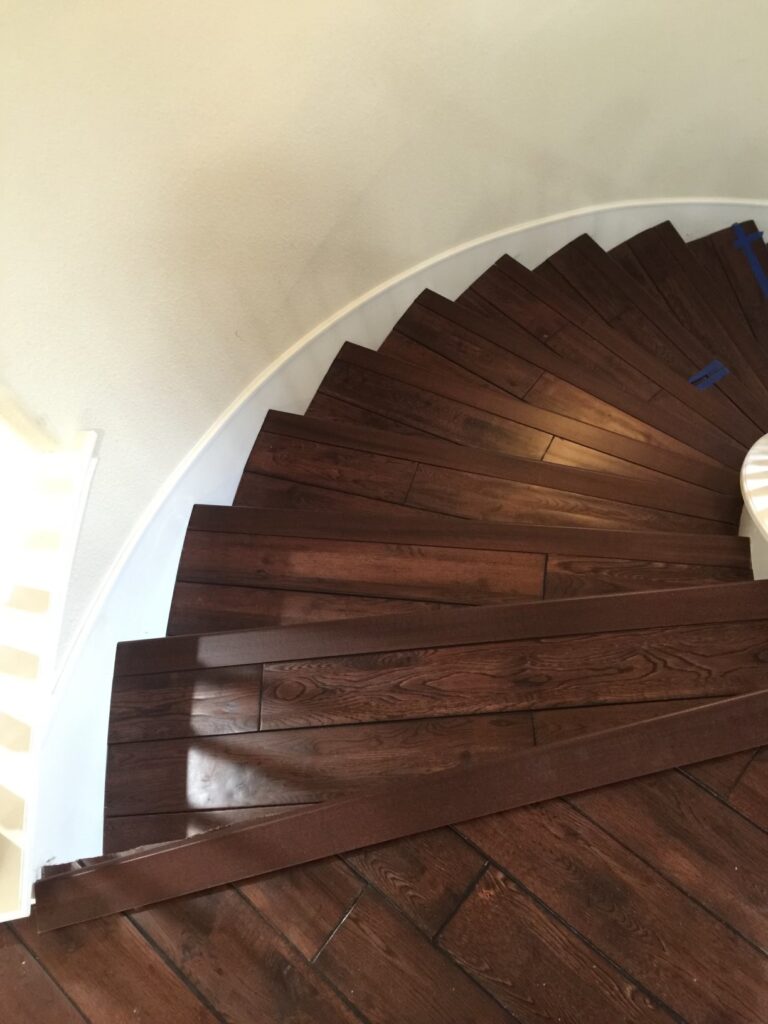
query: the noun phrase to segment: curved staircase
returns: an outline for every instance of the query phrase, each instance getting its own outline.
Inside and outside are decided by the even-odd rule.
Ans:
[[[106,786],[104,858],[51,870],[37,886],[36,914],[0,932],[0,983],[11,1023],[149,1021],[455,1024],[508,1022],[762,1024],[768,1019],[768,755],[768,583],[752,581],[748,540],[739,537],[739,469],[749,447],[768,430],[768,302],[731,228],[688,244],[665,222],[607,252],[583,235],[532,271],[504,256],[454,302],[425,291],[375,352],[345,344],[304,416],[270,412],[256,439],[232,507],[196,506],[190,518],[165,638],[120,645],[114,678]],[[689,381],[717,359],[728,371],[716,383]],[[752,250],[767,270],[768,257],[761,241]]]

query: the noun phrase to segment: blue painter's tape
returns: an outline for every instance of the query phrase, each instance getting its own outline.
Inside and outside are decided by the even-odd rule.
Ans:
[[[768,298],[768,277],[753,247],[753,243],[763,239],[763,232],[758,231],[748,235],[741,224],[734,224],[733,229],[735,237],[735,247],[744,251],[753,274],[763,294]]]
[[[689,378],[689,383],[700,389],[705,389],[712,386],[729,374],[730,371],[719,360],[715,360]]]

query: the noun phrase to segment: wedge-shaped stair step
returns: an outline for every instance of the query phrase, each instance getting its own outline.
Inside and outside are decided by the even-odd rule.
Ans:
[[[261,478],[265,476],[413,508],[484,520],[615,529],[629,528],[694,533],[734,533],[741,507],[740,501],[673,480],[661,487],[654,481],[636,479],[509,456],[461,446],[436,439],[404,436],[378,430],[280,413],[269,413],[249,458],[235,503],[263,505]],[[290,488],[284,489],[284,507],[295,507]]]
[[[650,295],[645,307],[669,337],[676,336],[688,356],[702,367],[717,357],[729,368],[730,374],[717,385],[762,430],[768,429],[768,392],[765,383],[753,373],[750,363],[743,357],[739,344],[746,342],[751,334],[740,313],[725,303],[718,301],[718,289],[687,248],[684,241],[670,223],[666,222],[644,231],[618,246],[611,254],[629,273],[636,272],[641,287]]]
[[[424,291],[396,325],[397,332],[437,352],[449,353],[465,367],[480,373],[483,366],[495,371],[494,379],[513,379],[507,390],[519,397],[531,397],[534,403],[572,416],[575,410],[584,421],[636,438],[658,444],[662,438],[674,437],[684,446],[677,451],[690,456],[695,452],[732,468],[740,467],[746,447],[682,404],[676,411],[649,398],[649,394],[635,395],[618,385],[598,366],[586,365],[579,358],[578,345],[558,353],[550,344],[568,334],[573,327],[564,326],[546,340],[532,334],[491,306],[482,314],[462,301],[452,302],[430,291]],[[576,401],[554,403],[551,398],[552,380],[560,380],[578,389]],[[529,370],[516,386],[519,362]],[[614,418],[613,409],[621,410],[630,420]],[[514,369],[507,368],[509,358],[517,361]],[[499,351],[507,357],[499,366]],[[535,370],[547,374],[543,378]]]
[[[446,520],[442,527],[369,516],[348,517],[332,513],[280,513],[242,507],[196,506],[190,519],[172,601],[168,634],[275,625],[401,611],[433,604],[491,604],[542,596],[553,598],[751,579],[749,541],[738,537],[586,530],[566,527],[514,526]]]
[[[581,274],[588,278],[593,297],[598,273],[604,272],[606,285],[598,291],[604,304],[599,310],[585,300],[570,278],[565,283],[545,266],[531,272],[506,255],[471,286],[470,295],[478,295],[485,304],[530,329],[569,358],[588,366],[594,373],[609,373],[614,384],[652,402],[662,402],[677,410],[688,409],[746,446],[761,434],[756,424],[717,387],[699,391],[687,379],[705,364],[699,361],[700,344],[696,338],[687,339],[694,354],[686,353],[679,337],[687,332],[660,303],[668,333],[661,329],[645,309],[653,296],[601,248],[583,236],[577,242],[590,245],[590,263],[586,265],[581,252],[573,257]],[[548,311],[547,319],[528,320],[532,303]],[[573,242],[548,260],[560,271],[558,260],[573,252]],[[643,379],[645,387],[638,387],[637,378]]]
[[[696,485],[709,480],[707,466],[674,452],[531,404],[483,385],[456,379],[449,371],[437,376],[433,371],[346,343],[321,384],[318,394],[347,402],[427,434],[461,444],[531,459],[540,459],[665,483],[675,480]],[[317,415],[317,405],[311,405],[308,414]]]
[[[373,789],[354,797],[278,814],[250,825],[230,826],[196,837],[91,863],[87,868],[51,876],[36,884],[36,921],[42,931],[134,908],[407,835],[602,786],[759,745],[768,739],[768,691],[763,691],[513,754],[476,766],[440,772]]]

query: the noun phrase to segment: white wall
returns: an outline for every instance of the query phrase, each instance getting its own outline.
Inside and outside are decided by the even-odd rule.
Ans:
[[[264,366],[313,326],[377,283],[442,250],[511,224],[585,205],[641,197],[704,195],[763,196],[768,164],[768,139],[759,113],[768,85],[764,48],[768,9],[760,0],[539,0],[224,0],[25,0],[0,5],[0,101],[5,152],[2,161],[0,373],[26,406],[61,435],[83,427],[103,432],[98,467],[78,555],[69,611],[69,635],[140,513],[173,469],[216,417]]]

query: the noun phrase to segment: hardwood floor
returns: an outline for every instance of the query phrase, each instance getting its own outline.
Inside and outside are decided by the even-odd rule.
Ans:
[[[453,302],[428,291],[417,297],[375,352],[347,343],[334,361],[304,416],[270,412],[257,436],[232,507],[194,507],[181,555],[166,637],[119,644],[113,683],[105,794],[105,857],[46,870],[32,919],[0,927],[0,1020],[3,1024],[252,1023],[329,1024],[764,1024],[768,1017],[768,714],[768,583],[752,581],[749,543],[736,535],[741,506],[738,471],[747,449],[768,427],[768,306],[729,228],[689,243],[663,223],[607,252],[582,235],[532,271],[504,256]],[[730,372],[712,388],[693,388],[688,377],[717,357]]]

